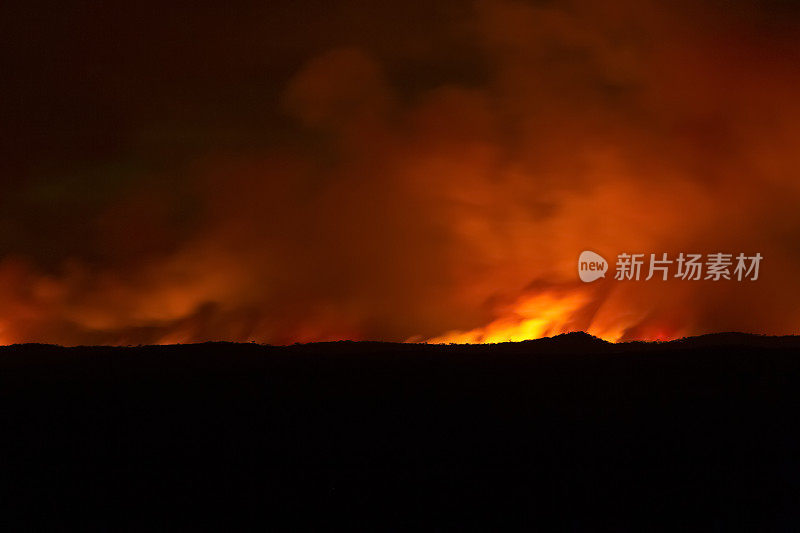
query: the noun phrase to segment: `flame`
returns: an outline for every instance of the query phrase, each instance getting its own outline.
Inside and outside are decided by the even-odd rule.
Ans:
[[[513,342],[537,339],[577,331],[576,325],[579,321],[577,315],[594,301],[587,291],[573,291],[566,294],[550,292],[528,295],[521,298],[499,317],[484,326],[466,331],[453,331],[425,340],[429,343],[454,343],[463,344]],[[618,320],[615,324],[604,325],[596,321],[590,322],[584,330],[594,336],[610,342],[616,342],[624,336],[627,325]],[[655,336],[644,340],[662,340],[662,337]]]
[[[428,339],[429,343],[491,343],[521,341],[564,333],[571,316],[586,303],[586,297],[577,293],[560,297],[553,294],[543,294],[527,297],[518,302],[508,314],[491,322],[485,326],[467,331],[450,331],[441,336]]]
[[[800,320],[795,291],[800,274],[798,199],[800,195],[800,105],[796,96],[800,75],[794,55],[799,36],[765,13],[744,17],[732,7],[694,9],[689,3],[480,0],[451,26],[404,35],[391,12],[369,23],[368,40],[326,34],[325,42],[355,42],[351,47],[308,50],[262,78],[276,80],[252,114],[226,116],[257,97],[249,54],[242,102],[219,106],[219,85],[187,87],[185,93],[199,95],[192,105],[214,105],[196,116],[212,118],[223,146],[194,144],[206,131],[191,135],[191,158],[166,157],[180,140],[171,138],[142,159],[167,164],[117,165],[142,174],[114,181],[119,170],[90,161],[78,187],[60,177],[20,174],[17,191],[4,191],[0,222],[0,342],[51,342],[63,344],[135,344],[231,340],[283,344],[336,339],[478,343],[526,340],[582,330],[609,341],[660,340],[717,331],[796,334]],[[760,253],[765,257],[758,283],[600,280],[584,286],[575,276],[578,254],[591,248],[613,262],[616,253]],[[195,110],[168,100],[153,109]],[[235,57],[221,71],[235,76]],[[143,137],[139,130],[120,134],[120,139]],[[235,151],[223,141],[241,135]],[[299,33],[286,50],[305,41]]]

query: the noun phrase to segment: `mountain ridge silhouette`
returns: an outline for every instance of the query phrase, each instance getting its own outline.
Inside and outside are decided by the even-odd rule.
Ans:
[[[117,531],[275,528],[374,530],[413,529],[456,530],[641,531],[710,530],[792,530],[800,521],[800,345],[800,338],[721,334],[657,343],[608,343],[581,332],[532,341],[479,345],[445,345],[349,341],[275,346],[246,343],[211,343],[134,347],[63,347],[35,344],[0,347],[0,520],[9,528]]]

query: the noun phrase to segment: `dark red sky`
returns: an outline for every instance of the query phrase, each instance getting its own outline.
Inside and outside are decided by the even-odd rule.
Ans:
[[[796,332],[800,316],[795,300],[800,263],[799,9],[791,2],[512,2],[292,2],[11,2],[2,8],[0,102],[0,340],[75,343],[131,343],[221,339],[284,342],[338,338],[423,339],[497,324],[546,323],[545,330],[588,329],[612,338],[647,338],[734,329],[770,333]],[[674,284],[577,286],[573,264],[582,249],[616,252],[760,252],[765,256],[763,278],[753,285]]]

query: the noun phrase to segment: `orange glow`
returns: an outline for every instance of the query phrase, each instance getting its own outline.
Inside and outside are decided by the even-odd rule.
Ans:
[[[528,297],[519,302],[508,314],[483,327],[468,331],[453,331],[427,341],[431,343],[491,343],[521,341],[555,335],[567,332],[566,326],[570,321],[571,315],[587,302],[586,296],[578,293],[560,297],[550,294],[544,294]]]
[[[617,342],[625,337],[626,330],[635,324],[627,322],[626,317],[618,317],[614,320],[606,320],[602,317],[597,317],[584,321],[579,316],[582,310],[593,304],[592,295],[585,291],[575,290],[565,294],[552,293],[542,293],[523,297],[500,316],[485,326],[466,331],[451,331],[439,336],[425,340],[430,343],[490,343],[513,342],[543,338],[576,331],[584,331],[594,336],[610,342]],[[679,332],[662,329],[643,332],[628,340],[671,340],[680,336]]]
[[[711,6],[695,9],[692,3],[481,0],[430,35],[402,36],[370,30],[368,40],[341,48],[332,44],[351,40],[330,35],[292,64],[273,61],[281,70],[261,97],[254,65],[247,64],[249,98],[265,99],[238,132],[236,120],[211,112],[197,114],[220,126],[220,145],[187,148],[187,161],[126,181],[118,195],[101,196],[91,213],[75,209],[72,246],[48,237],[34,254],[36,223],[20,237],[5,219],[1,244],[20,251],[0,256],[0,341],[72,344],[138,344],[228,340],[285,344],[336,339],[447,342],[506,342],[581,330],[610,341],[657,340],[721,331],[785,334],[798,333],[800,162],[800,70],[794,56],[800,33],[762,30],[778,22]],[[762,276],[757,282],[615,281],[613,267],[618,253],[720,253],[763,254]],[[583,285],[575,272],[579,253],[592,249],[610,261],[607,278]],[[81,199],[56,206],[53,227],[69,223],[68,207],[84,205],[84,189],[70,192]],[[41,209],[53,202],[51,187],[29,191]],[[217,102],[224,76],[200,102]],[[159,161],[172,151],[171,136],[156,152]],[[184,135],[194,143],[205,131]],[[195,115],[189,103],[180,113]]]

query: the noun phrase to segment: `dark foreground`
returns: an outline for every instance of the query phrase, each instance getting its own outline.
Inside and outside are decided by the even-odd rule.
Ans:
[[[0,528],[126,531],[280,529],[416,530],[721,531],[737,530],[788,531],[800,529],[800,339],[720,335],[661,345],[608,345],[579,334],[548,340],[493,346],[428,346],[369,343],[335,343],[275,348],[252,345],[214,344],[134,348],[64,348],[30,345],[0,349]]]

